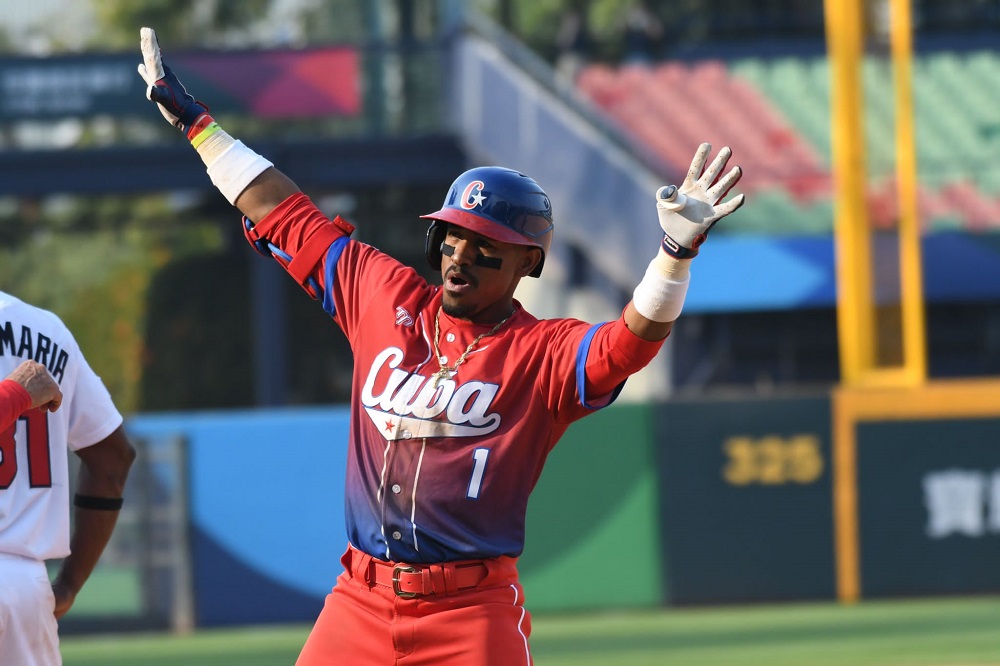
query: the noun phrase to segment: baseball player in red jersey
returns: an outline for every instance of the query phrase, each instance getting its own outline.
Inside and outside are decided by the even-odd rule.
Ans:
[[[122,418],[103,383],[88,364],[70,331],[57,316],[0,291],[0,372],[24,386],[32,400],[11,419],[0,422],[0,665],[57,666],[61,663],[57,622],[70,608],[111,537],[118,517],[126,479],[135,454],[122,428]],[[71,534],[68,451],[74,451],[81,461],[74,498],[75,524]],[[55,579],[50,584],[45,561],[63,559]]]
[[[554,229],[550,200],[534,180],[518,172],[496,166],[473,168],[456,178],[439,210],[428,215],[426,258],[441,272],[442,286],[431,285],[415,271],[369,245],[350,239],[354,227],[339,217],[330,220],[270,162],[227,134],[163,63],[153,30],[142,28],[140,73],[164,117],[184,132],[205,163],[212,182],[242,212],[246,237],[261,254],[275,258],[339,325],[350,341],[355,360],[346,487],[346,521],[350,543],[342,559],[343,569],[300,654],[298,665],[530,665],[530,622],[515,565],[523,548],[526,505],[549,452],[571,423],[612,402],[628,378],[655,357],[680,312],[688,284],[688,265],[713,224],[743,204],[743,194],[720,203],[742,175],[738,166],[723,174],[730,152],[725,147],[706,168],[710,145],[700,146],[682,186],[660,188],[656,203],[665,240],[619,319],[598,326],[571,319],[538,320],[513,297],[521,278],[540,276]]]

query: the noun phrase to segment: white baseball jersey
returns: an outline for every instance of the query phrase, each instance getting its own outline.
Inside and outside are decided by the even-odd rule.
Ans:
[[[68,453],[100,442],[122,424],[123,420],[101,380],[88,365],[71,332],[57,316],[0,291],[0,377],[5,377],[24,360],[32,359],[46,366],[63,393],[63,403],[56,413],[36,410],[27,411],[8,429],[0,433],[0,552],[40,560],[62,558],[69,554],[70,511]]]

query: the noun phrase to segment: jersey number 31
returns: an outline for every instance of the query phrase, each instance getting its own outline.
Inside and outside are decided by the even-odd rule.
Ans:
[[[21,417],[7,429],[0,433],[0,490],[10,488],[19,470],[18,460],[16,456],[18,427],[20,420],[25,422],[24,430],[26,441],[28,476],[30,487],[52,487],[52,477],[48,430],[48,413],[37,410],[32,410]]]

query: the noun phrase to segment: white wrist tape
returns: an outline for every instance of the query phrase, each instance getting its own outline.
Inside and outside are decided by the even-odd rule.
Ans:
[[[235,140],[223,130],[219,130],[199,145],[197,151],[206,165],[208,174],[213,183],[231,204],[235,204],[237,198],[255,178],[267,169],[273,166],[271,162],[246,146],[240,140]]]
[[[668,256],[661,250],[650,263],[643,278],[634,290],[633,297],[633,306],[638,313],[647,319],[657,322],[673,322],[680,316],[690,281],[689,261],[681,261]]]

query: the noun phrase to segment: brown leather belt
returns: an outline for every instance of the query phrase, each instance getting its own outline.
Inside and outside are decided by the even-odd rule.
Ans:
[[[354,575],[363,579],[370,585],[379,585],[392,589],[395,594],[402,598],[412,598],[430,595],[452,595],[478,586],[489,575],[489,569],[485,561],[466,561],[427,565],[415,565],[378,560],[352,547],[352,567]]]

